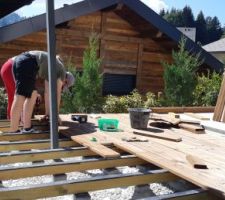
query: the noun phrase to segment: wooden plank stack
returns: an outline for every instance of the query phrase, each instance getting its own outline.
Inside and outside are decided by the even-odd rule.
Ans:
[[[151,115],[150,119],[158,121],[164,121],[170,124],[172,124],[170,125],[177,128],[181,128],[189,131],[190,132],[194,133],[199,134],[205,133],[205,130],[203,126],[201,125],[199,120],[186,120],[180,119],[179,115],[178,115],[174,113],[168,113],[168,115],[161,115],[155,114]],[[192,117],[194,116],[198,117],[198,115],[196,115],[193,113],[192,112]]]

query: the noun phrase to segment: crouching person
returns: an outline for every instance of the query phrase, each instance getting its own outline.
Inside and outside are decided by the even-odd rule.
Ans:
[[[49,94],[48,71],[48,56],[47,52],[41,51],[30,51],[21,54],[15,57],[13,67],[13,73],[15,78],[15,82],[16,88],[14,99],[12,105],[10,116],[11,116],[10,127],[10,132],[19,132],[20,113],[23,112],[23,127],[22,132],[27,133],[38,132],[33,129],[31,123],[31,119],[34,107],[37,97],[37,91],[35,85],[37,77],[43,80],[45,87],[45,115],[48,116],[49,114]],[[56,66],[55,66],[57,77],[57,95],[58,111],[60,106],[62,88],[68,88],[74,84],[74,78],[71,73],[66,71],[62,62],[58,56],[56,58]]]

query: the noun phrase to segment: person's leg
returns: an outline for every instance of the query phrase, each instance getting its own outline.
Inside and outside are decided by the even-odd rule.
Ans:
[[[31,98],[26,98],[25,102],[23,106],[23,117],[24,129],[29,128],[31,128],[32,124],[31,126],[31,120],[34,107],[37,97],[37,92],[35,89],[32,93]]]
[[[15,81],[12,69],[13,61],[14,60],[10,59],[8,61],[4,63],[1,69],[1,76],[3,81],[6,88],[6,90],[8,97],[7,114],[7,118],[10,119],[10,113],[12,105],[15,92]]]
[[[25,101],[25,97],[21,95],[16,94],[14,97],[14,99],[12,105],[10,116],[11,116],[10,125],[10,132],[14,132],[18,130],[19,128],[20,115],[22,111],[24,102]]]
[[[23,112],[26,120],[25,120],[29,125],[31,118],[30,120],[30,115],[33,111],[32,106],[32,95],[35,88],[36,74],[37,76],[38,67],[35,59],[31,58],[28,54],[24,53],[16,57],[15,61],[14,62],[13,70],[16,82],[16,96],[15,102],[19,102],[17,103],[19,104],[13,103],[13,107],[11,111],[11,114],[15,115],[15,120],[12,116],[11,122],[12,120],[12,124],[14,124],[14,120],[19,123],[18,120],[21,113],[24,107],[26,107],[26,111]],[[31,100],[27,100],[26,104],[23,108],[24,103],[26,99],[30,99]],[[29,108],[30,106],[31,110],[28,110]],[[21,97],[22,95],[22,99],[20,102]]]

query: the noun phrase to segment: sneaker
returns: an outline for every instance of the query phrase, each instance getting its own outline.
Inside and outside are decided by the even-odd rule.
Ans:
[[[7,133],[13,134],[17,133],[21,133],[21,130],[19,130],[15,131],[9,132],[11,131],[7,132],[5,132],[5,133],[9,134]]]
[[[31,127],[32,128],[26,128],[22,129],[22,131],[20,132],[25,133],[41,133],[41,131],[39,130],[37,130]]]

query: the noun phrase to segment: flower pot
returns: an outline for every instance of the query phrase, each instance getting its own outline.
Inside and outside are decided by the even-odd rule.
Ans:
[[[137,129],[146,129],[148,124],[150,112],[151,112],[151,109],[139,108],[129,108],[128,111],[129,111],[131,127]]]

